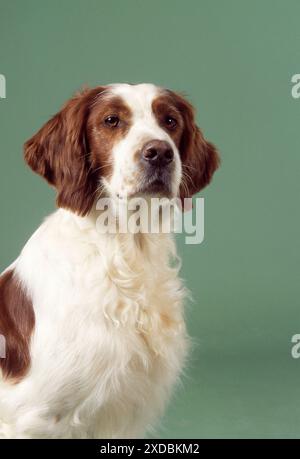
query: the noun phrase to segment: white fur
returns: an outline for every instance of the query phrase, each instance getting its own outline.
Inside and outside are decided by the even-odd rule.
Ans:
[[[87,217],[80,217],[64,209],[59,209],[44,222],[27,243],[13,266],[18,276],[33,302],[36,321],[31,343],[31,367],[24,379],[16,385],[0,379],[0,437],[11,438],[122,438],[142,436],[161,413],[182,368],[188,342],[184,322],[182,304],[184,290],[178,276],[178,267],[170,267],[170,262],[177,257],[174,242],[170,234],[99,234],[96,229],[96,212],[92,211]],[[115,160],[113,180],[105,186],[112,194],[120,191],[125,172],[131,170],[125,153],[131,151],[137,141],[154,137],[171,140],[156,123],[147,104],[156,95],[156,89],[148,84],[135,91],[123,85],[112,89],[124,97],[134,109],[136,120],[127,138],[115,147],[114,154],[120,153],[124,161]],[[181,168],[178,153],[175,149],[177,165],[174,177],[174,192],[178,188]]]
[[[183,289],[177,277],[177,269],[170,269],[168,257],[174,255],[175,247],[169,235],[101,235],[96,231],[92,217],[80,218],[67,211],[60,209],[46,220],[25,246],[15,266],[16,271],[33,300],[36,319],[36,325],[32,341],[32,365],[29,373],[23,381],[16,385],[3,382],[0,388],[0,414],[3,425],[9,426],[9,437],[100,438],[134,437],[142,434],[156,416],[160,414],[169,395],[170,388],[178,377],[186,350],[186,335],[182,312]]]

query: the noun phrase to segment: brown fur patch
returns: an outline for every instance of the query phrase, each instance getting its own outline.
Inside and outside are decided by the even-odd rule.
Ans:
[[[0,366],[4,378],[11,378],[18,382],[26,373],[30,366],[30,341],[35,322],[35,318],[32,304],[26,293],[20,283],[13,270],[9,270],[0,276],[0,334],[4,336],[5,340],[5,345],[6,357],[0,360]]]
[[[51,119],[29,140],[24,145],[24,156],[26,161],[33,170],[57,188],[57,203],[59,207],[67,208],[81,215],[86,215],[91,209],[95,201],[99,188],[101,176],[108,176],[111,172],[110,154],[113,144],[128,132],[131,113],[120,98],[109,97],[109,87],[97,87],[93,89],[87,89],[71,98],[57,114]],[[121,119],[120,127],[112,129],[104,124],[104,118],[110,115],[118,115]]]
[[[152,109],[155,116],[159,125],[168,133],[173,140],[177,147],[180,148],[180,142],[181,138],[184,128],[184,120],[181,113],[177,108],[175,102],[173,98],[166,94],[162,94],[153,101],[152,105]],[[165,122],[166,118],[170,116],[175,118],[177,122],[177,127],[174,129],[168,129]]]
[[[172,137],[179,150],[181,156],[183,175],[180,191],[180,198],[185,198],[190,197],[205,187],[210,181],[215,171],[219,165],[219,155],[214,145],[206,140],[195,122],[194,110],[191,104],[180,95],[171,91],[166,91],[153,102],[152,109],[159,123]],[[171,131],[164,125],[164,121],[167,116],[173,116],[177,121],[177,127]]]
[[[88,124],[88,129],[91,148],[96,164],[98,161],[101,165],[101,175],[108,177],[112,174],[112,160],[111,153],[114,145],[123,138],[125,137],[130,128],[131,124],[132,113],[129,108],[121,98],[117,96],[110,96],[109,93],[101,99],[101,103],[96,104],[91,114]],[[119,127],[111,128],[105,125],[105,119],[110,116],[117,116],[120,120]]]

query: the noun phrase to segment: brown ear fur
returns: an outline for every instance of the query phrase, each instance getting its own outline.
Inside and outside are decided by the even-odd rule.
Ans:
[[[196,125],[195,120],[194,110],[191,104],[180,95],[173,93],[177,107],[184,119],[184,129],[180,143],[179,149],[181,154],[183,173],[183,178],[180,190],[180,196],[182,199],[190,197],[208,185],[211,180],[214,173],[219,166],[220,160],[218,153],[214,145],[205,139],[201,131]]]
[[[60,112],[51,119],[29,140],[24,144],[24,156],[26,161],[31,168],[47,180],[50,184],[55,186],[57,190],[57,205],[69,209],[81,215],[87,214],[93,205],[97,184],[97,179],[92,167],[88,142],[87,123],[91,106],[95,99],[105,88],[100,87],[91,90],[87,89],[75,96],[66,103]]]

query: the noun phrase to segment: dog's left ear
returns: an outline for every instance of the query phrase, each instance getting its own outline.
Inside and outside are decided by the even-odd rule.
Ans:
[[[66,208],[80,215],[84,215],[88,213],[93,205],[98,184],[98,178],[95,174],[89,147],[89,138],[87,126],[91,108],[96,99],[103,91],[105,87],[99,87],[92,89],[87,89],[76,95],[67,102],[59,112],[55,115],[29,140],[24,144],[24,156],[27,163],[33,170],[44,178],[57,189],[57,206]]]
[[[216,147],[205,139],[201,131],[196,124],[195,119],[194,110],[191,104],[179,94],[173,93],[176,105],[184,120],[184,128],[179,147],[181,156],[183,175],[182,182],[180,188],[180,199],[191,197],[209,184],[215,171],[219,167],[220,159]]]

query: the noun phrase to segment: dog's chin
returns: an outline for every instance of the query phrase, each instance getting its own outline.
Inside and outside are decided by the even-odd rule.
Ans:
[[[176,195],[173,188],[174,188],[170,174],[155,174],[155,173],[151,176],[148,175],[141,178],[138,185],[132,189],[125,192],[116,193],[117,199],[128,199],[142,197],[148,198],[155,197],[173,199]]]
[[[171,184],[167,182],[162,179],[157,178],[157,179],[150,180],[148,181],[142,186],[140,191],[144,194],[153,195],[157,195],[165,197],[171,197],[172,195],[172,189]]]
[[[139,195],[151,197],[156,197],[167,198],[171,199],[173,196],[172,187],[170,182],[162,179],[160,178],[152,178],[154,179],[145,180],[144,182],[135,193],[136,196]]]
[[[142,182],[138,190],[141,194],[149,196],[172,198],[173,197],[172,182],[172,175],[167,171],[161,170],[157,171],[153,171],[155,172],[151,175],[147,173],[143,178]]]

